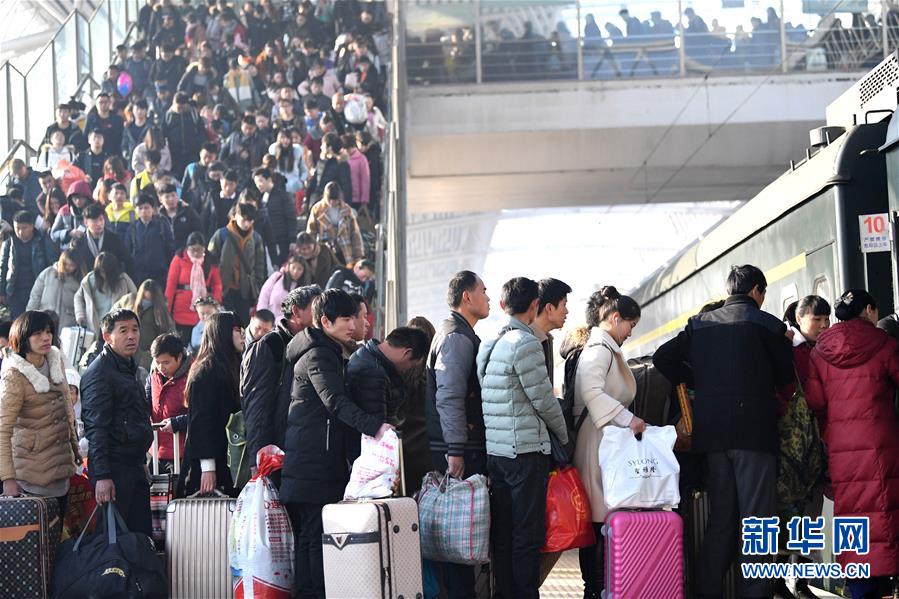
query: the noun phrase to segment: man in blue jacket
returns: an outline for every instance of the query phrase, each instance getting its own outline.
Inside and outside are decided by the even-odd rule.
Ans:
[[[25,209],[14,214],[13,221],[14,234],[4,241],[0,253],[0,303],[8,304],[13,320],[25,311],[33,287],[37,277],[42,271],[56,261],[58,254],[51,239],[34,227],[35,215]]]
[[[141,194],[138,199],[136,206],[138,218],[129,228],[126,238],[126,246],[134,261],[134,281],[137,286],[147,279],[152,279],[165,289],[168,268],[176,250],[171,226],[156,214],[156,199],[148,194]]]
[[[542,346],[530,326],[537,314],[539,295],[538,283],[519,276],[505,283],[502,289],[501,305],[508,316],[496,339],[481,344],[477,357],[477,373],[481,388],[491,490],[491,534],[494,546],[493,560],[497,586],[502,596],[520,599],[539,599],[540,548],[545,540],[546,491],[550,466],[551,433],[564,445],[568,442],[565,419],[549,378]]]

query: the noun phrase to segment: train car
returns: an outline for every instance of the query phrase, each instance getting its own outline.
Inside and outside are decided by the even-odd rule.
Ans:
[[[804,159],[790,168],[728,218],[645,280],[631,294],[643,307],[639,327],[624,349],[630,357],[647,355],[684,328],[689,317],[710,301],[726,297],[725,280],[732,265],[751,263],[764,270],[769,284],[764,309],[781,318],[789,303],[809,294],[818,294],[832,303],[846,288],[866,287],[878,301],[882,316],[894,311],[897,266],[894,216],[899,207],[899,119],[889,119],[896,104],[899,81],[899,57],[892,55],[828,107],[827,125],[809,132],[811,144]]]

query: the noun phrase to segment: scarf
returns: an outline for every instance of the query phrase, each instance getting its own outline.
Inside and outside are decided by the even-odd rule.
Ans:
[[[105,233],[101,236],[99,240],[95,240],[90,233],[86,231],[85,239],[86,238],[88,247],[91,253],[95,258],[102,250]]]
[[[190,275],[190,288],[192,292],[192,297],[191,306],[193,306],[197,299],[208,296],[203,267],[205,256],[196,259],[188,253],[188,256],[192,265]]]

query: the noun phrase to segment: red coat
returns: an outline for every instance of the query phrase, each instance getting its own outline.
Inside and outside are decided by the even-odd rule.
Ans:
[[[165,379],[156,367],[151,368],[150,377],[152,422],[157,423],[167,419],[173,419],[188,412],[184,396],[190,363],[186,357],[181,367],[172,379]],[[173,433],[159,432],[158,459],[174,460]],[[179,437],[180,455],[183,459],[186,433],[182,431]],[[178,433],[178,426],[174,428]]]
[[[183,326],[194,326],[200,321],[197,314],[192,308],[192,292],[189,288],[192,264],[186,250],[178,251],[173,258],[169,268],[165,293],[175,324]],[[208,291],[218,302],[222,303],[222,283],[217,265],[211,265],[206,281],[206,286]],[[207,255],[206,260],[211,259]]]
[[[817,415],[828,451],[829,470],[834,490],[834,515],[839,516],[868,517],[870,521],[870,554],[842,553],[836,557],[840,563],[870,563],[872,577],[899,575],[899,422],[893,408],[894,390],[899,384],[899,343],[866,320],[855,319],[839,323],[821,333],[811,356],[809,377],[805,391],[808,404]]]

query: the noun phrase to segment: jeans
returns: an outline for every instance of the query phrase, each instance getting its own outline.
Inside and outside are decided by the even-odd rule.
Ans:
[[[115,504],[126,525],[131,532],[139,532],[148,536],[152,536],[152,520],[150,506],[150,484],[147,477],[147,471],[143,465],[127,465],[113,464],[111,479],[115,486]],[[92,480],[95,486],[96,481]]]
[[[322,543],[323,527],[321,516],[323,505],[306,503],[288,503],[286,506],[294,532],[296,544],[295,563],[295,599],[325,599],[325,585],[324,581]]]
[[[701,596],[721,596],[723,579],[728,568],[740,551],[741,519],[748,517],[769,517],[775,515],[776,471],[776,455],[769,453],[745,450],[728,450],[707,453],[710,514],[703,545],[700,552],[699,563],[704,565],[697,573],[697,591]],[[773,592],[773,581],[765,579],[741,579],[740,597],[770,597]],[[771,556],[757,556],[739,555],[740,563],[767,562]]]
[[[442,571],[442,578],[447,591],[447,599],[475,599],[475,566],[460,564],[434,562],[437,568]],[[474,474],[487,474],[487,458],[486,453],[467,451],[464,456],[465,468],[464,476],[470,476]],[[435,469],[441,472],[445,472],[447,468],[447,462],[444,453],[431,451],[432,463]]]
[[[520,454],[515,458],[488,456],[488,470],[491,480],[491,535],[493,543],[493,556],[497,593],[495,597],[506,599],[539,599],[539,577],[540,549],[545,540],[546,495],[550,462],[549,456],[539,453]]]
[[[232,290],[226,292],[223,297],[223,303],[225,308],[235,313],[242,326],[248,326],[250,317],[250,312],[255,305],[255,302],[244,298],[239,290]]]

